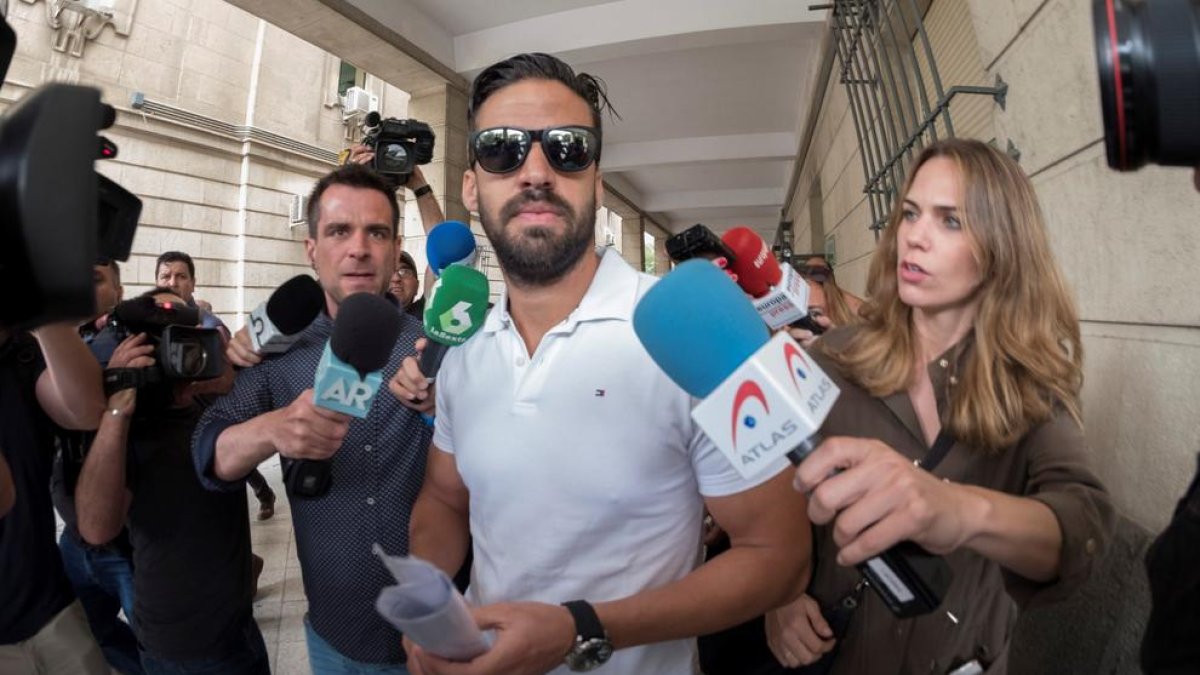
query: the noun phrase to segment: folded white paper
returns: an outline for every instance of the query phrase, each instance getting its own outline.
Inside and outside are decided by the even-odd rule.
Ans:
[[[470,613],[465,600],[445,573],[427,561],[411,556],[388,556],[379,545],[375,543],[373,550],[393,576],[398,585],[383,588],[376,602],[376,609],[385,619],[415,643],[431,653],[450,660],[465,661],[472,659],[487,651],[491,645],[491,635],[480,631]]]

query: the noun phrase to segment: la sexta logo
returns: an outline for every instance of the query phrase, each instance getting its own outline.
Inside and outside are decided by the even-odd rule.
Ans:
[[[800,391],[800,381],[808,379],[808,373],[813,369],[803,352],[793,344],[789,343],[784,343],[783,348],[785,359],[787,365],[795,388]]]
[[[732,408],[732,415],[731,422],[733,446],[737,447],[737,435],[739,427],[743,425],[748,428],[753,429],[758,423],[757,419],[749,414],[742,416],[744,407],[747,401],[757,399],[761,404],[765,412],[769,415],[770,411],[763,390],[755,381],[747,380],[741,384],[736,392]]]

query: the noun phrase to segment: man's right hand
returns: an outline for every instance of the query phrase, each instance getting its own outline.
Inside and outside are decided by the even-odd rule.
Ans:
[[[243,326],[236,332],[228,343],[226,349],[226,356],[229,361],[236,366],[246,368],[256,365],[262,361],[262,356],[253,350],[247,327]]]
[[[419,359],[428,342],[428,338],[417,338],[415,345],[417,356],[405,358],[397,372],[388,382],[388,387],[391,393],[405,406],[424,414],[433,415],[436,402],[432,383],[421,372],[419,365]]]
[[[815,663],[836,645],[831,628],[823,617],[819,603],[809,595],[804,594],[792,602],[767,613],[765,620],[768,645],[776,659],[784,666],[792,668]]]
[[[341,447],[349,428],[350,416],[314,405],[314,391],[310,388],[301,393],[290,405],[275,412],[277,417],[272,436],[277,450],[282,456],[292,459],[302,459],[323,460],[328,459]]]

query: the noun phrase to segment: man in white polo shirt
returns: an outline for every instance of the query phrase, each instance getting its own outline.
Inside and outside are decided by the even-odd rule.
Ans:
[[[690,419],[691,400],[656,367],[634,336],[631,314],[654,278],[634,271],[614,250],[594,251],[594,215],[604,193],[599,169],[601,101],[608,103],[598,82],[545,54],[522,54],[487,68],[475,79],[470,98],[471,166],[464,174],[463,203],[479,213],[505,276],[506,290],[477,335],[448,354],[437,378],[437,423],[424,486],[411,516],[410,551],[454,574],[473,540],[474,566],[468,596],[480,627],[497,631],[493,649],[467,664],[452,664],[409,644],[409,668],[415,673],[538,673],[588,670],[607,662],[604,673],[682,675],[695,672],[695,636],[742,622],[790,599],[807,581],[810,542],[803,500],[792,491],[784,463],[755,482],[744,481]],[[728,553],[700,567],[702,519],[705,506],[733,540]],[[410,358],[391,388],[415,407],[428,407],[429,392]]]

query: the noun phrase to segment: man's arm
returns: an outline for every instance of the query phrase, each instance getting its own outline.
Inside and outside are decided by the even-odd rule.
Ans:
[[[429,192],[422,196],[416,197],[416,201],[424,232],[428,235],[434,227],[445,221],[444,212],[433,193]],[[408,180],[407,187],[414,192],[420,188],[429,186],[419,168],[414,165],[414,171]],[[422,288],[423,295],[427,297],[429,292],[436,280],[432,268],[427,266]]]
[[[118,535],[124,525],[132,497],[126,484],[127,446],[136,390],[128,389],[115,393],[110,399],[111,410],[104,414],[77,481],[75,493],[78,532],[85,541],[93,545],[104,545]]]
[[[56,424],[66,429],[87,430],[95,429],[105,408],[101,366],[76,331],[75,326],[67,324],[52,324],[33,331],[42,351],[46,366],[36,382],[36,393],[40,406]]]
[[[425,479],[410,516],[410,553],[431,562],[453,577],[464,562],[469,542],[469,493],[457,469],[455,457],[431,444],[428,454]]]
[[[195,459],[203,481],[211,468],[211,477],[226,484],[241,480],[263,461],[276,452],[290,459],[327,460],[339,449],[348,431],[350,416],[315,406],[312,389],[307,389],[286,407],[261,414],[238,424],[210,424],[198,429],[194,444]],[[212,459],[201,467],[201,454]]]
[[[2,454],[0,454],[0,518],[3,518],[13,507],[15,503],[15,489],[7,462]]]
[[[789,600],[806,586],[811,569],[811,531],[805,513],[805,498],[791,488],[790,471],[784,471],[768,481],[745,492],[705,500],[710,513],[730,537],[730,550],[716,557],[677,582],[620,600],[596,604],[595,608],[615,647],[619,648],[684,638],[713,632],[750,619]]]

